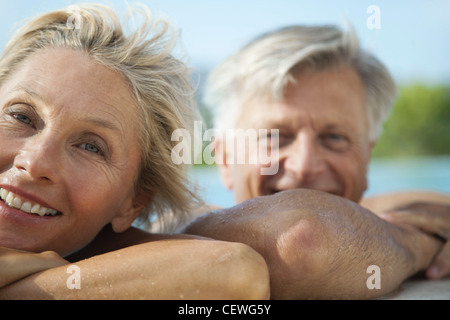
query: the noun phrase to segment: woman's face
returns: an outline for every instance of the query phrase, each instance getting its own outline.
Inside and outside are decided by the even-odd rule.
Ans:
[[[0,246],[32,251],[54,250],[63,255],[69,254],[90,242],[103,227],[110,222],[118,233],[127,229],[145,204],[140,202],[134,193],[134,183],[138,173],[140,157],[136,128],[139,112],[125,79],[117,73],[95,62],[84,53],[62,49],[43,49],[23,61],[19,67],[0,88],[0,189]]]

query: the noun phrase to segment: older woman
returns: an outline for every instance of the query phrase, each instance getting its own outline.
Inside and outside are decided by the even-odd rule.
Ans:
[[[18,30],[5,49],[0,60],[0,241],[1,298],[14,297],[17,291],[31,296],[72,297],[88,298],[91,291],[106,286],[104,298],[211,298],[268,297],[268,276],[264,260],[250,248],[242,245],[184,236],[147,236],[146,240],[159,240],[147,243],[146,253],[127,265],[127,258],[136,255],[130,250],[101,256],[103,262],[121,264],[121,270],[109,271],[100,266],[95,268],[96,259],[76,262],[85,280],[81,291],[73,292],[66,288],[67,269],[63,258],[85,247],[102,231],[120,233],[125,240],[131,225],[138,217],[146,218],[150,211],[161,215],[167,212],[180,219],[191,210],[196,198],[189,185],[185,168],[173,164],[170,159],[172,147],[171,134],[176,128],[189,128],[193,124],[192,93],[186,66],[170,54],[176,42],[166,21],[154,22],[143,7],[145,21],[141,27],[126,35],[113,11],[104,5],[80,5],[75,15],[63,10],[40,15]],[[143,265],[146,271],[130,292],[123,288],[125,271]],[[44,272],[33,275],[33,286],[23,290],[28,275],[56,267],[50,277]],[[23,278],[12,286],[6,285]]]

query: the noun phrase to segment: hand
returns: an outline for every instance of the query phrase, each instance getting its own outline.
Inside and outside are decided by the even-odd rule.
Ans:
[[[450,205],[417,202],[401,207],[393,209],[381,215],[382,218],[390,222],[395,224],[412,226],[430,234],[435,235],[445,240],[445,243],[440,253],[436,256],[431,264],[426,271],[426,276],[431,279],[438,279],[450,275]]]
[[[36,253],[28,252],[2,247],[0,247],[0,288],[8,285],[11,283],[37,272],[67,264],[68,262],[58,255],[57,253],[49,251],[41,253]]]

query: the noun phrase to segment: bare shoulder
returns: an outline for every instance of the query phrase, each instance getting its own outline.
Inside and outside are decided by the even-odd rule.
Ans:
[[[147,232],[138,228],[132,227],[125,232],[119,233],[114,232],[109,225],[104,227],[94,240],[81,250],[66,258],[70,261],[77,261],[98,255],[136,245],[156,241],[174,239],[200,239],[202,237],[182,234],[163,234]]]

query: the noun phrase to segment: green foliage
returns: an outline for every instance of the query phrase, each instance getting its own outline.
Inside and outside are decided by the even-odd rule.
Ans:
[[[399,94],[390,117],[384,125],[384,131],[373,151],[373,157],[390,156],[412,156],[431,155],[450,154],[450,87],[445,86],[431,87],[420,85],[414,85],[406,87],[399,88]]]

